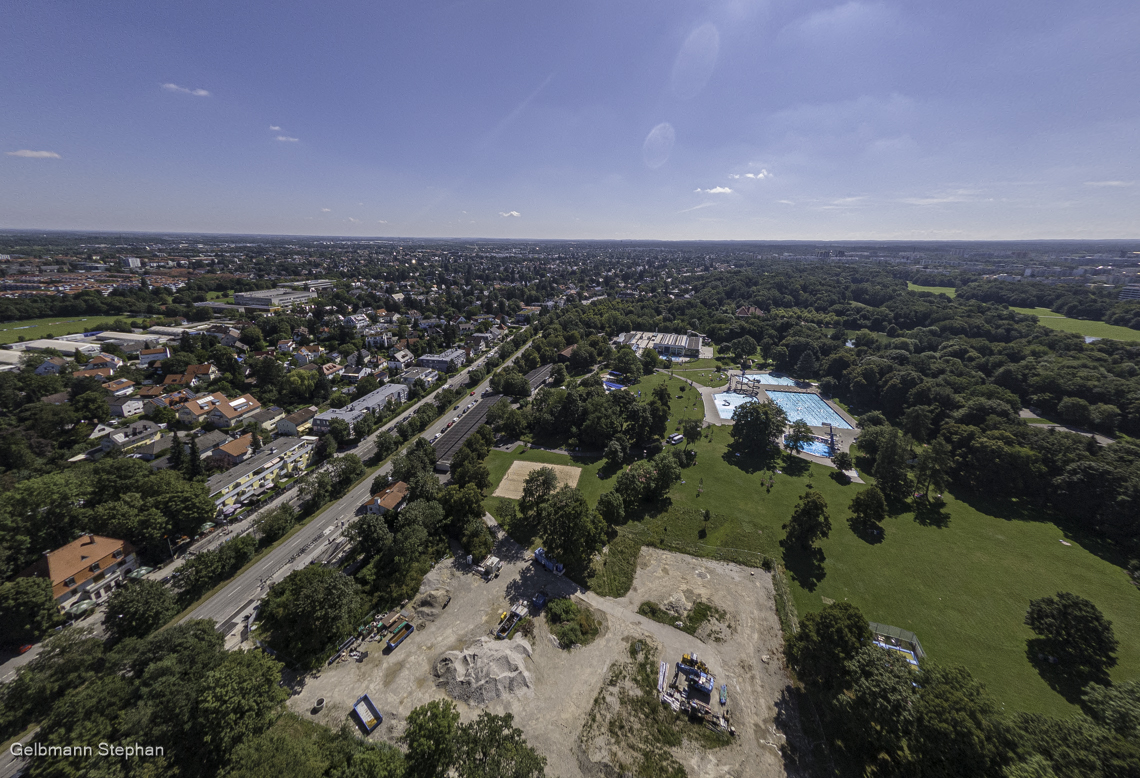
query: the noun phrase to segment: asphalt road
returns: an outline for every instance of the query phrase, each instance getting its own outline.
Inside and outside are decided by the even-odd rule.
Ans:
[[[242,626],[246,616],[251,614],[270,586],[324,553],[340,538],[344,530],[355,517],[358,507],[370,498],[371,479],[367,479],[339,500],[332,504],[295,534],[189,614],[186,619],[213,619],[218,625],[219,631],[228,636]],[[449,409],[419,435],[429,440],[437,433],[444,431],[456,412]],[[365,461],[375,453],[375,433],[351,451]],[[467,371],[483,362],[478,360],[449,380],[449,386],[465,386]],[[475,388],[477,398],[489,384],[489,378]],[[410,414],[424,403],[433,401],[429,396],[403,415]],[[391,463],[386,463],[374,476],[391,471]],[[507,360],[508,365],[524,350],[525,346]]]

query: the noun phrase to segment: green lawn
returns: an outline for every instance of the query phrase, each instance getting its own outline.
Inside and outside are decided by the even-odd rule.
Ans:
[[[1126,327],[1108,324],[1104,322],[1084,320],[1069,318],[1043,307],[1027,308],[1011,307],[1011,309],[1019,313],[1037,316],[1041,325],[1054,329],[1078,334],[1083,336],[1130,341],[1140,341],[1140,330],[1136,330]]]
[[[232,292],[228,294],[219,291],[207,292],[207,301],[216,301],[224,303],[233,304],[233,296]]]
[[[728,382],[727,373],[721,373],[711,369],[701,370],[698,369],[694,370],[674,370],[675,376],[687,379],[705,386],[716,387],[726,386]]]
[[[908,288],[910,291],[923,292],[929,292],[937,294],[944,294],[952,298],[956,297],[956,288],[952,287],[943,287],[918,285],[908,281]]]
[[[118,319],[131,320],[131,316],[81,316],[44,318],[2,323],[0,327],[0,344],[4,344],[17,342],[21,336],[26,340],[47,338],[49,334],[55,337],[103,329]]]
[[[665,548],[759,564],[762,554],[787,564],[793,599],[801,615],[824,607],[824,599],[853,602],[871,620],[915,631],[930,659],[941,663],[966,665],[1006,708],[1066,716],[1077,711],[1042,679],[1026,658],[1024,641],[1032,635],[1022,622],[1030,600],[1068,590],[1092,600],[1113,623],[1120,644],[1119,664],[1111,673],[1116,681],[1140,677],[1140,594],[1119,567],[1095,555],[1095,544],[1071,536],[1034,510],[1018,516],[1016,506],[986,505],[949,496],[940,522],[919,523],[911,512],[887,519],[883,542],[871,545],[853,534],[847,526],[847,506],[862,485],[841,485],[830,477],[836,471],[797,459],[775,465],[786,472],[776,475],[770,492],[767,473],[753,472],[754,462],[729,452],[730,427],[716,427],[696,444],[697,464],[682,471],[685,482],[672,489],[669,506],[651,506],[645,515],[623,526],[615,548],[629,547],[629,541],[652,542]],[[822,543],[825,560],[820,568],[794,558],[785,559],[779,545],[783,525],[810,478],[831,507],[831,537]],[[585,467],[579,484],[590,503],[614,484],[614,473],[597,461]],[[692,399],[678,400],[679,382],[674,378],[670,433],[676,430],[685,411],[692,415]],[[495,452],[487,459],[494,483],[501,479],[514,456]],[[576,465],[567,457],[532,450],[524,458]],[[633,574],[629,558],[614,561],[619,578]],[[643,394],[668,376],[658,374],[640,382]],[[701,512],[707,508],[713,514],[706,523]],[[594,580],[602,590],[604,573]]]

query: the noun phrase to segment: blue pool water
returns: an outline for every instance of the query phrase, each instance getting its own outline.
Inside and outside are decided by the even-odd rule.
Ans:
[[[814,440],[803,445],[801,450],[805,453],[811,454],[822,457],[830,457],[831,453],[830,444]]]
[[[755,400],[753,396],[739,394],[732,392],[714,394],[714,399],[718,413],[722,419],[731,419],[736,408],[744,403]]]
[[[785,412],[790,422],[802,419],[811,426],[831,426],[842,429],[853,429],[849,424],[817,395],[813,393],[798,393],[775,390],[767,390],[768,397],[774,402]]]
[[[747,375],[743,377],[746,382],[764,385],[771,385],[796,386],[795,380],[789,377],[770,374],[757,374],[755,375]]]

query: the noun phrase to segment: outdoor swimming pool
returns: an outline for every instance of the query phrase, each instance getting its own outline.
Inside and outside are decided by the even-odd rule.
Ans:
[[[731,419],[735,410],[737,407],[755,399],[755,398],[749,395],[744,395],[732,392],[714,394],[714,399],[719,416],[723,419]]]
[[[851,425],[847,422],[816,394],[768,390],[767,395],[774,402],[785,412],[790,423],[801,419],[811,426],[831,426],[842,429],[852,429]]]
[[[826,458],[831,456],[830,444],[816,440],[812,440],[802,446],[802,452]]]
[[[757,374],[755,375],[748,375],[744,376],[744,381],[764,385],[796,386],[795,380],[789,377],[769,374]]]

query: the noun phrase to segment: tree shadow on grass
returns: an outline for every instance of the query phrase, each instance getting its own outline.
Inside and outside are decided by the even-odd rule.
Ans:
[[[852,483],[851,479],[845,472],[836,470],[828,474],[828,477],[836,483],[842,486],[846,486]]]
[[[810,472],[810,462],[791,453],[786,452],[783,457],[782,466],[783,473],[792,477],[806,477]]]
[[[861,540],[870,545],[877,545],[883,543],[885,539],[885,529],[880,526],[870,527],[863,529],[859,529],[849,523],[849,526],[853,534]]]
[[[784,565],[794,581],[807,591],[814,591],[826,575],[824,566],[825,558],[824,552],[816,546],[806,550],[781,540]]]
[[[1045,638],[1034,638],[1027,641],[1026,656],[1030,663],[1049,686],[1071,704],[1081,705],[1083,691],[1090,682],[1102,685],[1110,685],[1111,681],[1106,670],[1099,668],[1074,668],[1059,657],[1055,656],[1056,651]]]
[[[761,471],[774,469],[780,460],[777,452],[771,451],[762,452],[744,448],[733,441],[721,457],[726,463],[743,471],[748,474],[753,474]]]
[[[1067,539],[1079,545],[1085,550],[1106,561],[1123,569],[1128,563],[1128,554],[1124,548],[1107,538],[1090,532],[1079,520],[1062,515],[1047,505],[1034,505],[1027,501],[988,495],[963,490],[953,492],[956,498],[980,513],[1009,521],[1048,522],[1055,524]]]
[[[932,501],[920,499],[915,501],[914,510],[914,520],[922,526],[927,526],[939,528],[945,528],[949,525],[950,515],[945,511],[946,505],[941,501]]]

